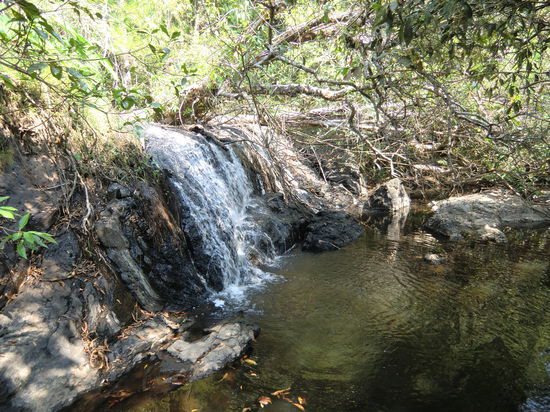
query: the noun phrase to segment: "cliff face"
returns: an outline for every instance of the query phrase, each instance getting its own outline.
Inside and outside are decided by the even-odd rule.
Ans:
[[[194,319],[182,311],[205,304],[210,296],[232,283],[243,285],[258,263],[265,262],[307,238],[309,244],[324,245],[310,250],[325,250],[342,246],[341,238],[348,242],[362,234],[361,226],[343,211],[336,215],[322,212],[328,208],[343,208],[348,201],[357,206],[353,199],[318,181],[309,169],[301,164],[290,147],[273,149],[287,155],[286,163],[261,150],[253,140],[234,148],[223,147],[246,134],[220,129],[212,131],[220,138],[213,143],[206,133],[177,132],[198,152],[189,154],[187,146],[178,154],[167,143],[166,136],[148,145],[159,166],[160,178],[153,183],[133,181],[120,184],[80,176],[66,151],[60,151],[15,137],[6,130],[2,134],[3,161],[0,176],[0,196],[10,196],[9,205],[33,215],[26,229],[50,233],[58,241],[48,248],[29,253],[29,259],[20,259],[12,244],[7,246],[0,256],[0,405],[3,410],[51,411],[68,406],[80,395],[115,381],[142,362],[160,357],[171,360],[170,373],[179,379],[192,380],[207,376],[236,359],[247,349],[257,332],[254,326],[236,323],[194,325]],[[200,339],[187,337],[189,327],[201,329]],[[285,172],[285,164],[294,165]]]
[[[114,381],[153,354],[164,352],[176,342],[183,342],[176,355],[183,359],[190,353],[199,353],[208,360],[196,365],[181,361],[173,373],[190,379],[210,373],[237,358],[254,337],[255,329],[247,324],[230,327],[223,342],[233,348],[231,352],[224,351],[220,340],[207,337],[225,330],[225,324],[205,326],[205,338],[192,343],[185,342],[185,332],[194,322],[182,311],[203,301],[206,290],[191,260],[186,239],[177,216],[172,212],[162,184],[135,183],[125,186],[114,184],[101,186],[101,182],[87,182],[90,189],[87,197],[75,186],[70,194],[72,179],[67,180],[66,159],[56,156],[46,147],[33,147],[32,152],[6,132],[2,135],[3,153],[9,153],[9,161],[3,163],[0,175],[0,195],[10,197],[7,203],[22,212],[33,213],[26,229],[47,232],[54,236],[57,242],[46,249],[29,254],[29,260],[21,259],[9,243],[0,256],[0,403],[2,410],[21,410],[44,411],[57,410],[72,403],[79,395]],[[90,225],[82,226],[82,218],[90,207],[95,212],[89,215]]]

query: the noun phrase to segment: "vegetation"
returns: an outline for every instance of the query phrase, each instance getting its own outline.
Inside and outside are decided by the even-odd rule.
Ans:
[[[152,120],[174,123],[259,122],[292,137],[305,155],[355,163],[373,182],[397,175],[420,187],[458,187],[503,184],[527,196],[549,183],[550,148],[548,143],[550,66],[547,53],[550,24],[550,2],[527,0],[424,0],[400,1],[297,0],[256,2],[246,0],[140,1],[46,1],[10,0],[0,7],[0,81],[5,92],[24,102],[25,114],[33,119],[31,128],[60,124],[66,148],[76,160],[79,174],[120,179],[128,172],[137,177],[151,176],[151,171],[133,136],[140,133],[140,122]],[[13,110],[1,109],[4,121],[14,116]]]
[[[6,243],[11,243],[15,244],[17,253],[22,257],[28,259],[27,250],[37,250],[42,247],[47,248],[47,243],[56,243],[53,237],[49,234],[42,232],[24,230],[28,223],[30,218],[29,212],[22,216],[17,213],[17,209],[13,207],[0,205],[0,231],[4,232],[0,234],[0,250],[4,250]],[[17,219],[15,217],[20,217],[17,223],[17,229],[13,230],[3,223],[2,218],[8,221]],[[9,197],[0,197],[0,204],[9,199]]]

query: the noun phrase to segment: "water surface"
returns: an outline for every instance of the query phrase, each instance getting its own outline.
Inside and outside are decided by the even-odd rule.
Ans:
[[[306,401],[302,407],[309,411],[493,411],[544,410],[549,406],[550,370],[550,297],[549,232],[511,233],[512,241],[507,245],[456,244],[440,243],[423,231],[411,231],[400,238],[371,230],[364,237],[339,251],[320,254],[295,253],[287,257],[276,272],[282,280],[271,284],[251,297],[247,310],[234,316],[259,324],[262,330],[249,359],[212,377],[161,396],[147,395],[116,406],[122,410],[145,411],[193,411],[208,412],[258,410],[260,397],[267,396],[273,401],[264,411],[299,411],[291,402]],[[432,265],[423,261],[422,255],[433,252],[439,253],[448,259],[444,265]],[[285,400],[269,394],[290,387]]]

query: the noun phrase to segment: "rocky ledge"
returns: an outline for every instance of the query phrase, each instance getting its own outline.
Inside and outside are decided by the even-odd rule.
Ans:
[[[507,242],[507,237],[503,231],[508,228],[523,229],[550,226],[550,207],[546,205],[533,205],[518,196],[502,190],[494,190],[486,192],[451,198],[441,201],[433,201],[430,205],[434,213],[426,223],[426,227],[433,232],[447,237],[451,240],[459,240],[465,238],[472,238],[477,240],[501,243]]]

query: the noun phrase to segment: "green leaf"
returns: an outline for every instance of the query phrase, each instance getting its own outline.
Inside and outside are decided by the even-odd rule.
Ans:
[[[39,236],[43,239],[50,243],[57,243],[53,237],[49,234],[41,232],[35,232],[33,233]]]
[[[60,80],[62,76],[62,67],[58,65],[51,63],[50,66],[50,71],[52,75],[53,76],[57,79]]]
[[[27,252],[24,244],[22,241],[18,243],[16,248],[18,255],[25,259],[28,259]]]
[[[39,62],[41,63],[35,63],[29,66],[29,67],[27,70],[29,74],[39,73],[48,65],[45,63]]]
[[[18,229],[21,230],[27,225],[30,218],[30,213],[26,213],[25,215],[21,217],[18,223]]]
[[[11,212],[2,207],[1,209],[0,207],[0,215],[5,218],[10,219],[15,219],[15,217],[14,213]]]
[[[40,237],[33,234],[33,237],[35,242],[42,247],[47,248],[49,247],[44,243]]]
[[[0,198],[0,203],[1,203],[9,199],[11,197],[9,196],[3,196],[1,197]]]
[[[23,232],[23,238],[28,245],[31,246],[35,244],[34,235],[30,232]]]
[[[123,109],[128,110],[132,108],[135,104],[135,102],[134,98],[130,96],[126,96],[121,102],[121,107],[122,105]]]
[[[30,20],[40,16],[41,13],[39,9],[33,4],[24,0],[19,0],[18,3],[21,8]]]

